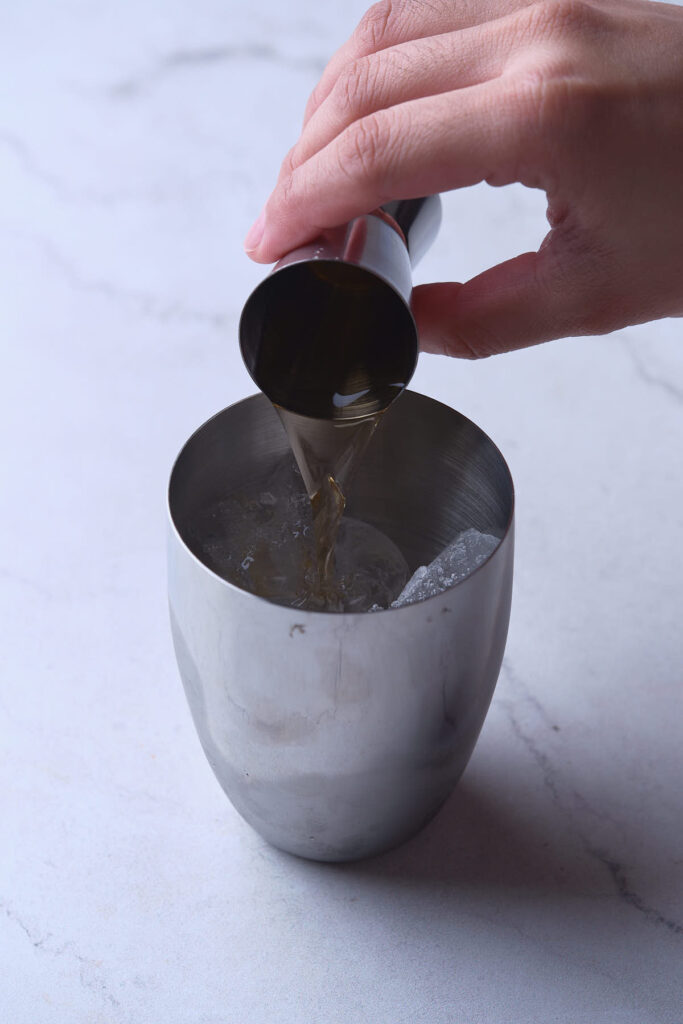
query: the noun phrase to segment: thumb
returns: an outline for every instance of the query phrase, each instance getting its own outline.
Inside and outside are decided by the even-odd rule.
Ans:
[[[594,261],[557,253],[550,244],[544,244],[538,252],[526,253],[487,270],[466,283],[441,283],[418,286],[413,290],[412,303],[420,337],[420,346],[424,351],[464,358],[476,359],[571,335],[599,333],[590,327],[588,311],[598,308],[599,281],[589,265]]]

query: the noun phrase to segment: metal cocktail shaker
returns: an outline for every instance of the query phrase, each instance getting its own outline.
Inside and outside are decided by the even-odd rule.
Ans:
[[[290,412],[320,420],[348,421],[382,412],[407,385],[415,369],[418,352],[418,335],[410,307],[412,268],[435,239],[441,220],[441,203],[439,195],[391,202],[374,212],[357,218],[346,225],[325,231],[317,240],[286,255],[254,290],[244,306],[239,329],[241,352],[252,379],[274,404]]]
[[[214,573],[202,560],[206,511],[227,494],[249,494],[267,486],[275,467],[292,454],[277,414],[263,394],[245,400],[211,418],[185,443],[172,471],[169,492],[169,604],[178,665],[198,734],[213,771],[238,812],[273,845],[304,857],[330,861],[353,859],[381,852],[408,838],[432,817],[452,791],[469,758],[488,709],[503,655],[510,611],[513,561],[513,485],[505,460],[490,439],[464,416],[422,395],[408,391],[385,415],[382,429],[372,441],[349,489],[349,513],[381,530],[401,549],[412,571],[433,559],[459,532],[472,526],[500,537],[500,544],[483,564],[463,581],[426,601],[373,613],[318,612],[284,607],[236,587]]]

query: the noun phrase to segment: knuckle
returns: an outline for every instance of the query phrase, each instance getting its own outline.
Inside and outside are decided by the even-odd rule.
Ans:
[[[319,107],[323,99],[323,81],[322,79],[316,84],[309,97],[306,106],[306,113],[308,114]]]
[[[373,114],[355,123],[349,134],[348,156],[352,166],[359,168],[365,178],[372,178],[377,172],[377,168],[381,158],[382,146],[378,118]]]
[[[593,110],[595,101],[600,102],[597,92],[575,78],[571,71],[558,64],[540,61],[531,65],[517,69],[508,76],[506,99],[509,103],[509,115],[533,147],[537,158],[541,151],[547,154],[550,149],[565,152],[567,144],[579,142],[579,137],[594,116]]]
[[[549,137],[547,119],[546,103],[548,88],[548,81],[545,69],[537,65],[518,68],[505,74],[505,83],[498,94],[500,110],[508,127],[514,126],[515,132],[525,140],[523,148],[534,151],[527,153],[530,159],[535,156],[537,143]]]
[[[358,116],[366,107],[372,91],[371,59],[366,57],[355,60],[342,71],[334,87],[334,103],[343,115]]]
[[[528,29],[532,34],[547,38],[561,38],[594,27],[601,19],[601,12],[587,0],[542,0],[532,4],[522,12],[522,18],[526,20]]]
[[[564,149],[569,145],[580,145],[582,140],[604,120],[605,109],[609,104],[601,90],[587,82],[577,80],[575,76],[559,67],[546,67],[538,66],[527,70],[516,77],[514,88],[520,116],[535,127],[537,138],[545,145],[559,146]]]
[[[503,350],[504,347],[497,338],[493,337],[492,333],[477,323],[469,323],[466,327],[455,324],[449,326],[447,335],[444,340],[444,354],[452,357],[470,360],[479,360],[487,358]]]
[[[298,147],[295,145],[286,154],[282,162],[279,177],[283,180],[289,179],[298,163],[297,152]]]
[[[373,183],[382,177],[385,171],[386,137],[383,120],[376,112],[357,121],[345,132],[345,143],[340,150],[340,159],[343,171],[354,179],[362,178],[366,182]]]
[[[277,188],[277,194],[273,197],[280,200],[281,205],[286,206],[291,204],[296,194],[296,176],[294,170],[290,173],[284,175]]]
[[[555,138],[555,133],[565,122],[567,103],[567,81],[562,77],[555,77],[537,65],[519,75],[516,82],[515,99],[522,115],[528,117],[541,134],[551,132]]]
[[[392,0],[380,0],[368,9],[358,26],[356,33],[356,38],[362,52],[369,53],[385,48],[389,43],[397,20],[400,14],[400,4]]]

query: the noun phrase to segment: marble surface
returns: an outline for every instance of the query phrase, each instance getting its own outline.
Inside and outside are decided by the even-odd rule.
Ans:
[[[319,70],[362,11],[361,3],[238,4],[233,0],[23,0],[0,11],[0,319],[2,344],[1,667],[0,1019],[15,1024],[357,1024],[625,1024],[679,1024],[683,1019],[683,806],[681,729],[683,696],[683,346],[680,322],[660,322],[599,339],[570,340],[472,365],[423,356],[413,386],[458,408],[489,432],[511,463],[518,499],[517,573],[509,644],[498,688],[476,751],[455,795],[425,833],[390,855],[362,864],[333,868],[294,860],[271,849],[237,817],[216,783],[196,738],[176,671],[166,618],[164,544],[166,479],[174,454],[191,431],[212,413],[254,390],[237,356],[236,325],[243,301],[263,273],[243,256],[240,241],[268,191]],[[538,243],[545,232],[544,196],[518,188],[478,188],[447,197],[444,230],[417,279],[461,278]]]

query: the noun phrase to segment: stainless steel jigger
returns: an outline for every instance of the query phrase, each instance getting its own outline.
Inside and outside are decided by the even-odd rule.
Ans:
[[[254,290],[244,306],[239,329],[241,350],[248,371],[259,388],[276,405],[292,413],[323,420],[348,421],[382,412],[407,385],[415,369],[418,352],[418,332],[410,308],[412,269],[436,237],[441,219],[441,203],[438,195],[389,203],[373,213],[355,218],[349,224],[324,232],[317,240],[286,255]]]

